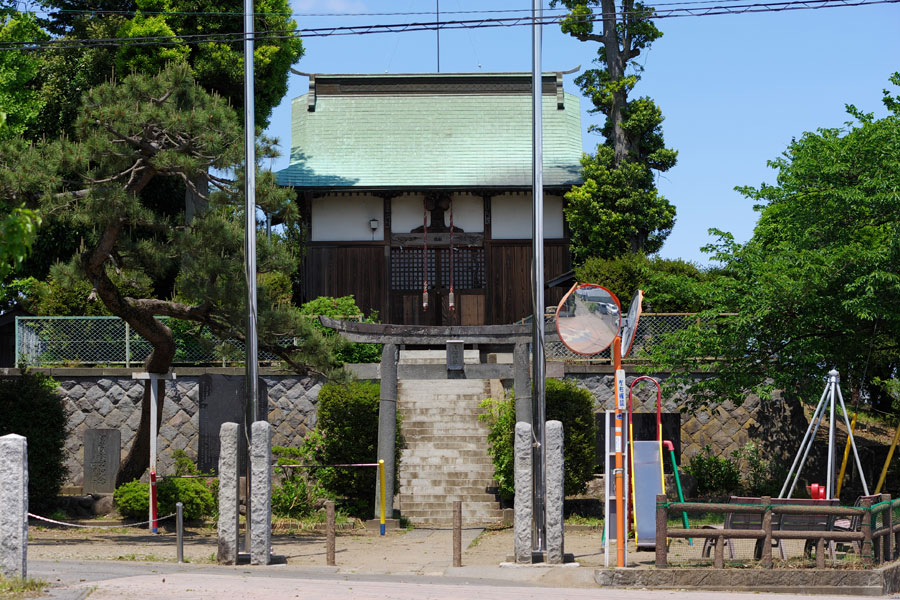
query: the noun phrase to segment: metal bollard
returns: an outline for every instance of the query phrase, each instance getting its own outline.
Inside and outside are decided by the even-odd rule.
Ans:
[[[183,502],[176,502],[176,520],[177,542],[177,563],[184,563],[183,546]]]

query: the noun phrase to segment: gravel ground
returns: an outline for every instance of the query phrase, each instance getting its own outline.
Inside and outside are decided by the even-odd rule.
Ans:
[[[452,564],[452,531],[448,529],[419,528],[389,531],[383,538],[377,532],[359,528],[338,533],[336,541],[336,562],[342,571],[364,573],[439,574]],[[34,560],[105,560],[171,562],[176,560],[176,535],[174,530],[160,530],[159,534],[149,534],[146,529],[121,528],[105,529],[71,529],[30,527],[28,558]],[[512,529],[486,530],[479,528],[463,529],[463,565],[496,565],[507,560],[513,551]],[[321,531],[273,535],[274,553],[285,557],[287,564],[295,566],[325,566],[325,535]],[[565,552],[574,554],[576,561],[585,566],[602,566],[601,533],[595,530],[566,531]],[[184,536],[184,557],[190,563],[214,563],[217,549],[216,530],[209,528],[186,528]],[[632,555],[640,560],[652,561],[653,553]]]

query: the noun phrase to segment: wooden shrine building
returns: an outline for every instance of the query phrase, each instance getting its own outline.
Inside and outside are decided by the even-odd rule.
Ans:
[[[279,185],[294,187],[309,237],[301,269],[304,301],[317,297],[353,294],[363,311],[378,310],[382,322],[417,325],[474,325],[511,323],[531,314],[531,75],[523,73],[477,73],[473,74],[309,75],[309,92],[293,100],[290,165],[277,173]],[[562,73],[543,74],[545,276],[548,281],[571,268],[563,206],[565,192],[580,181],[582,146],[579,98],[562,89]],[[546,304],[556,304],[564,290],[549,290]],[[423,310],[423,289],[427,282],[429,306]],[[455,310],[449,310],[450,289],[454,290]]]

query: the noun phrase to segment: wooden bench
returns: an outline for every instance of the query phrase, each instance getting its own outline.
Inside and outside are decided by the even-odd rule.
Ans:
[[[773,530],[794,531],[830,531],[834,525],[834,517],[816,514],[792,515],[778,514],[773,518],[772,525]],[[711,528],[758,530],[762,528],[763,514],[757,513],[727,512],[722,526],[705,526]],[[835,499],[824,499],[818,500],[795,498],[771,498],[771,505],[832,506],[837,506],[839,501]],[[731,496],[729,500],[729,504],[761,505],[763,501],[760,497]],[[706,538],[701,554],[705,558],[711,557],[715,544],[715,538]],[[763,540],[755,540],[754,558],[760,559],[762,555]],[[804,555],[809,555],[818,541],[814,539],[808,539],[804,547]],[[725,546],[731,559],[736,558],[732,539],[725,539]],[[782,559],[787,557],[782,543],[773,541],[773,546],[778,545]]]

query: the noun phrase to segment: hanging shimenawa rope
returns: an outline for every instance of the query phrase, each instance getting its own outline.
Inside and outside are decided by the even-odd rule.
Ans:
[[[427,311],[429,302],[428,295],[427,268],[427,221],[428,213],[427,202],[424,208],[423,227],[423,283],[422,306],[424,311]]]
[[[450,311],[455,311],[454,277],[454,236],[453,213],[453,201],[451,197],[450,204],[450,284],[448,300],[449,308]]]

